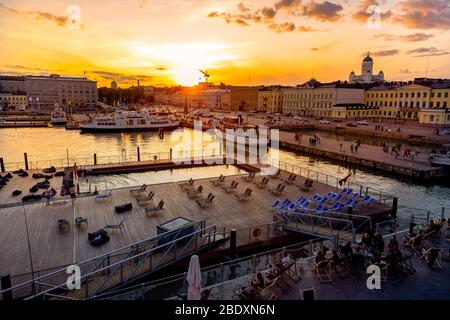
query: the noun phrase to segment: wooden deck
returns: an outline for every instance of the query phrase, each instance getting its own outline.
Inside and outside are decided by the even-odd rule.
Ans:
[[[33,173],[43,173],[42,170],[28,170],[29,176],[27,177],[21,177],[13,173],[13,177],[0,191],[0,206],[2,205],[14,203],[20,203],[23,196],[31,194],[28,190],[37,183],[42,181],[45,179],[33,179],[32,176]],[[54,177],[49,180],[50,184],[50,187],[52,187],[59,193],[61,189],[62,183],[62,177]],[[21,190],[22,194],[13,198],[12,194],[13,190]],[[40,190],[34,194],[41,194],[45,190]],[[8,173],[1,173],[2,176],[4,176]],[[54,175],[52,174],[45,174],[48,175]]]
[[[110,251],[156,235],[156,226],[177,217],[184,217],[191,220],[206,219],[208,225],[215,224],[228,230],[234,228],[239,230],[271,223],[273,218],[272,204],[275,198],[268,190],[258,188],[252,183],[246,182],[239,176],[228,176],[225,182],[230,183],[233,179],[239,182],[238,188],[241,193],[247,188],[254,190],[251,199],[241,203],[233,193],[227,193],[220,187],[216,187],[207,179],[195,181],[195,186],[203,185],[205,197],[211,191],[216,197],[211,208],[202,209],[181,190],[177,183],[158,184],[147,188],[155,192],[155,204],[161,200],[165,201],[165,210],[152,217],[146,217],[144,207],[139,206],[134,198],[130,196],[129,189],[118,189],[113,191],[112,202],[96,202],[94,197],[79,197],[73,204],[70,199],[65,202],[57,202],[48,206],[43,202],[0,209],[0,274],[12,274],[14,283],[14,276],[31,272],[31,267],[25,220],[25,213],[27,219],[34,271],[51,269],[86,260]],[[94,232],[108,224],[119,224],[125,218],[124,229],[109,231],[112,240],[97,249],[87,242],[87,232]],[[316,193],[326,193],[335,188],[316,182],[311,190],[305,194],[294,185],[287,185],[285,194],[279,197],[294,199],[302,195],[309,197]],[[114,206],[128,202],[134,203],[132,211],[119,215],[114,212]],[[64,218],[70,222],[70,230],[63,232],[58,230],[57,219]],[[73,225],[74,218],[80,216],[89,220],[88,227],[79,228]],[[245,242],[249,236],[249,231],[238,233],[238,245]],[[268,189],[275,189],[281,179],[270,179]],[[27,178],[14,177],[15,180],[25,184]],[[289,173],[283,172],[281,178],[287,178]],[[255,181],[260,181],[262,176],[256,175]]]

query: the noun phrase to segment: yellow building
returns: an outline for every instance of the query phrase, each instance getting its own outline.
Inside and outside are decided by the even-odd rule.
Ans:
[[[258,90],[258,105],[257,110],[260,112],[277,113],[281,113],[283,109],[283,91],[279,88],[266,88]]]
[[[366,91],[365,102],[368,107],[379,107],[379,118],[387,118],[409,120],[416,120],[421,124],[437,124],[441,125],[450,123],[448,108],[450,104],[450,81],[446,80],[416,79],[415,83],[411,83],[404,85],[382,86],[375,87]]]
[[[258,91],[260,87],[244,86],[219,86],[223,89],[229,90],[230,94],[230,102],[228,110],[233,111],[253,111],[257,110],[258,106]]]
[[[19,107],[23,107],[23,108],[27,106],[27,96],[24,94],[1,93],[0,93],[0,108],[5,110],[8,109],[18,109]]]

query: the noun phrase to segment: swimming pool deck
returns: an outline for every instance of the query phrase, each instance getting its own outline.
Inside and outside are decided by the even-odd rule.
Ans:
[[[246,182],[238,175],[225,178],[228,184],[234,179],[239,182],[238,192],[242,193],[248,187],[254,191],[250,201],[240,202],[233,193],[227,193],[220,187],[215,187],[208,179],[196,180],[195,186],[204,185],[204,196],[212,193],[216,196],[212,208],[202,209],[181,190],[177,183],[168,183],[153,185],[146,188],[155,192],[154,204],[161,200],[165,202],[165,210],[151,217],[146,217],[144,207],[139,206],[134,198],[130,196],[130,188],[113,190],[111,202],[97,202],[93,196],[78,197],[74,203],[69,199],[54,202],[47,206],[44,201],[30,204],[0,208],[0,274],[11,274],[14,284],[30,278],[31,266],[27,237],[27,230],[25,222],[25,213],[27,218],[33,268],[37,276],[47,273],[52,269],[83,261],[156,235],[156,226],[177,217],[183,217],[194,221],[205,219],[208,225],[223,227],[228,231],[233,228],[238,230],[238,244],[248,244],[250,233],[249,229],[270,224],[273,220],[273,210],[271,206],[276,197],[266,190],[257,188],[253,183]],[[123,229],[109,231],[112,240],[100,247],[92,247],[87,240],[88,232],[93,232],[103,228],[108,224],[118,224],[125,219]],[[305,193],[294,185],[287,185],[283,197],[295,199],[302,195],[309,197],[316,193],[324,194],[331,190],[337,190],[331,186],[316,182],[310,191]],[[120,215],[114,212],[114,207],[129,202],[133,204],[133,210]],[[62,218],[70,222],[70,230],[65,232],[59,231],[57,221]],[[80,216],[88,219],[88,226],[81,228],[76,227],[72,221]],[[282,181],[279,179],[269,179],[268,189],[274,189]],[[286,179],[290,173],[282,171],[281,177]],[[260,181],[261,177],[256,175],[255,181]],[[297,183],[301,183],[303,178],[299,178]],[[370,208],[376,211],[381,208]]]

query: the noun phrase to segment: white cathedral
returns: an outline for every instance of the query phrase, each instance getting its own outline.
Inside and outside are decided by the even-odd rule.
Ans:
[[[352,83],[363,83],[384,82],[385,80],[383,71],[380,71],[377,76],[373,74],[373,65],[374,63],[372,58],[369,53],[366,56],[363,60],[362,64],[361,75],[357,75],[352,71],[349,76],[349,82]]]

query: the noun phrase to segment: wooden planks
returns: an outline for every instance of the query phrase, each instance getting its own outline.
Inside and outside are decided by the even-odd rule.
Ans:
[[[220,187],[215,187],[208,179],[198,180],[194,185],[204,187],[204,196],[211,192],[216,196],[211,208],[202,209],[181,190],[177,183],[168,183],[149,186],[146,191],[155,191],[154,203],[156,204],[161,200],[165,201],[164,211],[149,217],[145,216],[145,211],[130,194],[129,189],[120,189],[112,191],[112,202],[97,202],[94,197],[77,198],[73,204],[70,199],[64,204],[46,206],[44,202],[0,209],[0,273],[9,273],[13,276],[30,272],[31,268],[23,209],[25,208],[29,232],[34,270],[48,269],[83,261],[156,235],[156,226],[179,216],[192,220],[206,219],[208,225],[215,224],[228,230],[232,228],[243,229],[271,223],[273,218],[272,204],[276,198],[267,190],[257,188],[253,183],[245,182],[240,176],[228,176],[225,181],[228,185],[233,179],[239,183],[239,193],[250,187],[253,191],[250,201],[240,203],[234,193],[227,193]],[[120,230],[108,230],[112,240],[98,248],[91,246],[87,240],[88,232],[93,232],[103,228],[108,224],[118,224],[125,218],[124,227]],[[287,185],[285,194],[279,198],[297,199],[302,194],[309,198],[317,192],[324,194],[333,189],[332,187],[316,182],[310,192],[303,193],[294,185]],[[120,215],[114,212],[114,206],[132,202],[133,210]],[[59,232],[57,222],[61,217],[70,221],[70,230],[66,232]],[[88,218],[88,226],[81,228],[76,227],[73,222],[78,216]],[[270,179],[267,189],[275,189],[281,179]],[[238,243],[245,243],[249,233],[245,231],[239,234]],[[284,171],[281,178],[286,179],[290,173]],[[261,176],[256,174],[255,181],[261,181]]]

